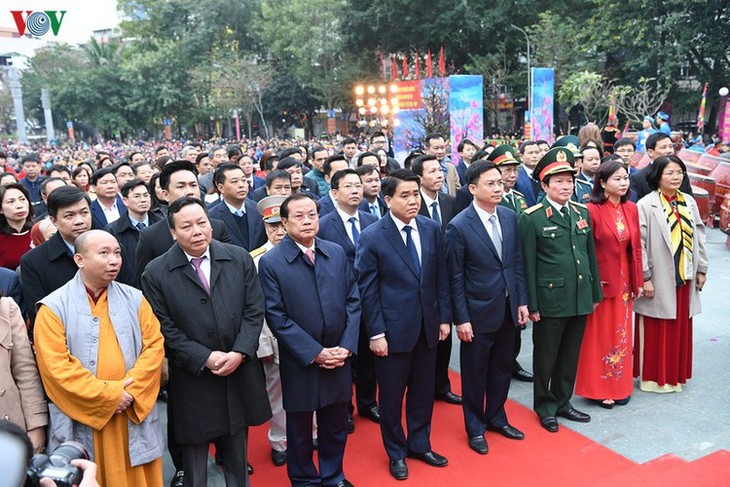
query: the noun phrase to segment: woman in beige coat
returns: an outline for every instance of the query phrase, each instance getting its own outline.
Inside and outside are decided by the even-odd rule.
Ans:
[[[45,428],[48,423],[48,408],[32,349],[28,337],[26,328],[19,309],[12,298],[2,297],[0,301],[0,421],[5,420],[13,422],[26,430],[35,451],[40,453],[45,447]]]
[[[689,195],[682,193],[679,188],[686,173],[686,165],[676,156],[662,156],[654,161],[647,175],[647,182],[653,191],[641,199],[638,204],[642,249],[644,296],[634,301],[636,319],[634,376],[640,376],[640,390],[655,392],[679,392],[692,374],[692,318],[701,311],[699,293],[705,284],[708,264],[705,246],[705,230],[695,200]]]

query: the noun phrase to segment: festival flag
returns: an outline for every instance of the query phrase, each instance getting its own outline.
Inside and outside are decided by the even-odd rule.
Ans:
[[[617,114],[617,100],[615,95],[610,96],[610,103],[608,115],[608,122],[610,123],[616,120]]]
[[[415,57],[415,77],[416,79],[420,79],[421,75],[420,74],[420,58],[418,50],[416,50]]]
[[[439,67],[438,65],[439,72],[439,76],[443,77],[444,76],[446,75],[445,58],[443,45],[440,49],[439,56]]]
[[[391,76],[393,81],[397,80],[398,76],[397,62],[395,54],[391,54]]]
[[[407,79],[409,76],[409,70],[408,66],[407,53],[403,53],[402,64],[402,73],[403,79]]]
[[[704,126],[704,120],[706,105],[707,89],[708,85],[706,82],[704,85],[701,101],[698,117],[697,124],[697,128],[698,132],[703,132]]]
[[[432,55],[430,49],[429,49],[427,53],[426,64],[426,77],[428,78],[432,78],[433,76]]]

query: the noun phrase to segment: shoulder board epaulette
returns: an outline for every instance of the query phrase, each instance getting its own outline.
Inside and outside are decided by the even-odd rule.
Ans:
[[[524,193],[523,195],[522,193],[518,191],[513,189],[513,193],[521,197],[524,197]]]
[[[539,203],[525,210],[524,213],[529,215],[530,214],[534,212],[543,207],[542,203]]]
[[[580,203],[570,200],[570,204],[572,204],[572,205],[586,209],[587,209],[587,206],[584,204]]]
[[[255,258],[267,252],[266,246],[262,246],[254,250],[250,251],[251,258]]]

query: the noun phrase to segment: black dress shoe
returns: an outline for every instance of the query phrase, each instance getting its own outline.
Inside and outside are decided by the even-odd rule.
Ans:
[[[352,414],[348,412],[347,423],[347,430],[348,434],[352,434],[355,430],[355,426]]]
[[[160,391],[158,395],[158,400],[162,401],[163,402],[168,402],[169,397],[168,394],[167,390],[164,389]]]
[[[514,379],[523,382],[527,382],[531,383],[534,382],[534,377],[531,373],[526,371],[523,369],[517,369],[519,370],[514,370],[512,375]]]
[[[540,419],[541,425],[543,428],[552,433],[558,432],[559,426],[556,417],[552,416],[548,416]]]
[[[488,452],[488,446],[486,440],[483,435],[478,436],[469,437],[468,442],[470,448],[476,452],[482,455],[486,455]]]
[[[360,413],[360,416],[369,419],[375,423],[380,424],[381,419],[378,407],[377,406],[373,406],[366,411],[362,413]]]
[[[581,412],[574,408],[572,408],[566,411],[558,411],[556,415],[576,422],[583,422],[585,423],[590,422],[591,418],[588,414]]]
[[[420,460],[431,466],[438,467],[444,467],[448,465],[448,459],[432,450],[431,451],[423,453],[408,452],[407,457]]]
[[[254,470],[253,466],[249,463],[247,463],[246,466],[247,472],[249,476],[254,474]]]
[[[272,449],[271,455],[272,463],[276,466],[282,466],[286,464],[287,458],[287,451],[279,451]]]
[[[404,459],[396,460],[390,462],[390,474],[397,480],[406,480],[408,477],[408,469]]]
[[[455,394],[451,391],[441,394],[436,394],[436,399],[441,400],[447,403],[457,405],[462,405],[462,397]]]
[[[354,487],[354,485],[346,479],[343,479],[343,480],[337,483],[335,487]]]
[[[519,430],[508,424],[501,427],[489,428],[490,431],[496,432],[509,439],[519,440],[523,440],[525,437],[524,433]]]
[[[184,485],[184,471],[180,470],[178,470],[174,475],[170,483],[170,487],[183,487]]]

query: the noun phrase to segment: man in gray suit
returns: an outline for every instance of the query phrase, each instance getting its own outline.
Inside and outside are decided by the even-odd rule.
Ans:
[[[227,486],[248,486],[246,459],[247,426],[260,424],[269,419],[271,414],[263,376],[256,354],[257,344],[263,321],[263,296],[253,261],[248,252],[239,247],[214,241],[206,209],[199,199],[184,196],[169,206],[167,220],[171,231],[177,242],[167,252],[150,263],[142,275],[142,288],[161,324],[170,365],[170,401],[174,403],[176,436],[182,447],[186,485],[203,486],[207,485],[207,461],[209,444],[214,442],[220,455]]]

